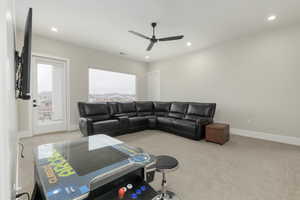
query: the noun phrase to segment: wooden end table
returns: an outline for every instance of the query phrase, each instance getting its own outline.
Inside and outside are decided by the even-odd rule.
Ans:
[[[222,145],[229,141],[230,137],[230,128],[229,124],[213,123],[206,126],[206,141],[216,143]]]

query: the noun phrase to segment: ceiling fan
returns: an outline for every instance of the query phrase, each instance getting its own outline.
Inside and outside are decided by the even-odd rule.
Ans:
[[[154,45],[155,43],[165,41],[170,41],[182,39],[184,36],[182,35],[169,37],[161,38],[156,38],[155,33],[155,29],[157,25],[158,24],[154,22],[152,23],[151,24],[151,25],[153,29],[153,36],[151,37],[146,36],[140,33],[130,30],[129,32],[135,35],[145,39],[150,40],[150,43],[148,47],[147,46],[147,51],[150,51]]]

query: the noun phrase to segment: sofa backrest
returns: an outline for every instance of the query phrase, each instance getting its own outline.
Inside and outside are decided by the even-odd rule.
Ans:
[[[216,107],[216,104],[212,103],[189,103],[188,106],[187,111],[184,118],[188,120],[193,120],[193,121],[204,118],[211,118],[211,120],[214,116]]]
[[[186,112],[188,105],[187,103],[175,102],[171,104],[170,111],[168,115],[168,116],[173,118],[182,119],[184,116]]]
[[[107,103],[89,103],[79,102],[78,105],[80,117],[86,117],[91,119],[94,121],[99,121],[106,120],[110,118],[110,115]]]
[[[154,114],[158,116],[167,116],[168,113],[170,109],[171,103],[169,102],[153,102],[154,108]]]
[[[119,102],[118,105],[118,111],[120,114],[124,114],[130,117],[135,116],[136,116],[137,113],[136,106],[135,102]]]
[[[109,102],[107,103],[109,110],[110,114],[113,116],[119,114],[118,103],[116,102]]]
[[[136,102],[136,105],[137,115],[140,116],[152,115],[153,113],[153,102],[147,101],[139,101],[141,102]]]

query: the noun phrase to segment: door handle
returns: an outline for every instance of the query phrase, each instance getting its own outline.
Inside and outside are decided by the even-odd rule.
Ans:
[[[33,104],[33,107],[37,107],[38,105],[37,104]]]

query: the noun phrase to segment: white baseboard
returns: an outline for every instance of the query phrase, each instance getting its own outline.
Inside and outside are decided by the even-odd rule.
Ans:
[[[19,130],[18,135],[20,139],[25,138],[31,137],[33,136],[31,132],[32,131],[20,131]],[[70,125],[70,126],[67,131],[78,131],[79,129],[79,125],[75,124],[74,124]]]
[[[288,144],[300,146],[300,137],[285,136],[272,134],[268,133],[253,131],[245,130],[241,129],[231,128],[230,130],[231,134],[236,135],[253,138],[265,140],[275,142]]]

